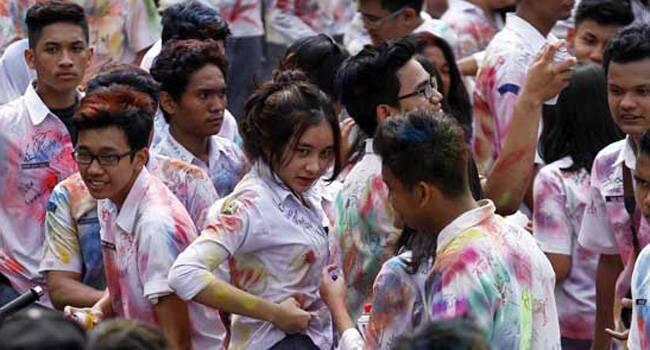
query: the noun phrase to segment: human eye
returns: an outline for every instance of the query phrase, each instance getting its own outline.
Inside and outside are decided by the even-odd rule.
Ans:
[[[639,88],[638,87],[637,91],[640,96],[649,96],[650,94],[650,86],[643,86]]]
[[[619,87],[611,85],[607,87],[610,94],[615,96],[619,96],[623,94],[623,90]]]
[[[44,51],[49,54],[54,54],[58,52],[59,50],[58,46],[53,45],[49,45],[44,48]]]
[[[326,160],[330,160],[334,155],[334,153],[333,149],[327,149],[322,152],[321,153],[321,158]]]
[[[296,149],[296,152],[297,156],[302,157],[306,157],[310,154],[310,150],[307,148],[300,147]]]
[[[96,158],[98,158],[98,162],[102,165],[114,165],[118,163],[120,158],[118,155],[110,154],[108,155],[101,155]]]
[[[93,156],[89,152],[83,151],[77,151],[74,153],[76,161],[83,164],[88,164],[93,161],[92,160]]]

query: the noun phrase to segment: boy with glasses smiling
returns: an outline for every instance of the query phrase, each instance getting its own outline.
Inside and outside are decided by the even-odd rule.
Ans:
[[[145,166],[149,158],[148,143],[153,125],[153,113],[148,95],[117,85],[93,92],[83,99],[75,117],[75,124],[79,130],[79,140],[75,155],[83,181],[91,195],[97,200],[102,252],[107,284],[107,290],[102,299],[89,309],[66,309],[68,315],[84,313],[97,321],[110,316],[142,320],[159,327],[174,349],[204,349],[220,347],[223,343],[223,330],[217,312],[209,312],[205,307],[191,302],[186,304],[176,296],[168,285],[167,274],[176,258],[199,233],[185,208],[163,182],[152,175]]]

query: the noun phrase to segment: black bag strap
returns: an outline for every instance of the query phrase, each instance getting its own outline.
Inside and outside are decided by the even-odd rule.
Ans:
[[[630,170],[623,161],[622,166],[623,177],[624,199],[624,203],[626,211],[630,218],[630,225],[632,233],[632,240],[634,252],[636,257],[640,252],[640,243],[638,237],[638,229],[640,225],[640,216],[636,214],[636,204],[633,187],[632,180],[632,176]]]

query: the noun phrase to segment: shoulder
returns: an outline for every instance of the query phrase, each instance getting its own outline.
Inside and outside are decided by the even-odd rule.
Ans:
[[[154,154],[153,156],[155,163],[155,171],[162,173],[159,175],[170,176],[177,174],[184,178],[188,178],[194,180],[209,180],[207,173],[199,167],[178,159],[174,159],[160,154]]]
[[[596,156],[593,163],[592,171],[592,175],[597,181],[600,179],[605,179],[611,175],[615,171],[615,167],[614,165],[619,156],[620,152],[624,149],[626,141],[628,140],[625,139],[618,141],[611,144],[602,149]]]

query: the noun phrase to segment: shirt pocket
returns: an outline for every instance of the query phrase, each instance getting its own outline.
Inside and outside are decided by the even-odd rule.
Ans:
[[[17,178],[19,192],[23,194],[24,201],[26,205],[31,206],[40,203],[39,207],[45,208],[45,203],[49,198],[51,192],[60,179],[58,172],[50,167],[50,161],[26,161],[19,163],[18,180]]]

